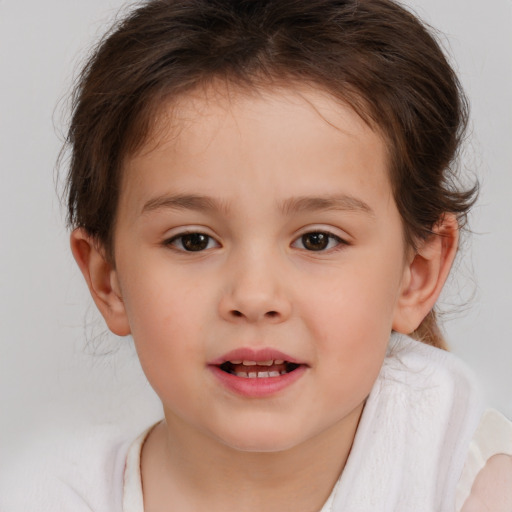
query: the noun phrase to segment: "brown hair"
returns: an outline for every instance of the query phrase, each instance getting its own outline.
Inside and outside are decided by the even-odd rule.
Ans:
[[[161,104],[220,78],[244,87],[263,87],[278,83],[307,83],[325,90],[349,105],[372,127],[380,131],[387,141],[390,155],[390,178],[396,202],[403,220],[406,242],[414,247],[415,241],[431,236],[432,228],[446,212],[455,213],[461,226],[476,194],[476,186],[468,190],[458,190],[452,165],[467,122],[467,105],[458,80],[433,36],[411,13],[390,0],[150,0],[121,20],[99,44],[80,75],[73,95],[73,114],[68,136],[72,156],[67,184],[68,200],[68,220],[71,226],[84,228],[102,245],[113,260],[112,236],[120,188],[120,175],[123,159],[144,145]],[[445,346],[432,311],[413,334],[427,343]]]

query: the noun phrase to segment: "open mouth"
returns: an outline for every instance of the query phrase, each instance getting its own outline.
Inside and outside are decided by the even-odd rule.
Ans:
[[[294,371],[302,365],[283,360],[279,360],[274,360],[260,361],[238,360],[227,361],[218,366],[221,370],[232,375],[243,378],[273,378],[290,373]]]

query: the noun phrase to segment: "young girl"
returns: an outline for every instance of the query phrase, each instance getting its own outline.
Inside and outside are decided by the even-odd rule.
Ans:
[[[433,310],[457,251],[458,235],[476,191],[458,189],[452,168],[466,120],[466,106],[458,81],[434,39],[414,16],[390,0],[151,0],[134,11],[103,40],[82,73],[76,92],[69,140],[72,150],[68,185],[72,251],[109,329],[120,336],[132,335],[145,374],[163,403],[164,419],[135,440],[116,437],[93,438],[63,460],[54,479],[37,489],[40,510],[152,512],[209,510],[323,512],[512,510],[512,425],[495,411],[483,411],[471,374],[445,348]]]

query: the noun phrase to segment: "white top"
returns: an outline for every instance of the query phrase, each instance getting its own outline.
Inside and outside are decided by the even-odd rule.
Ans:
[[[485,504],[486,508],[493,512],[512,512],[512,422],[496,411],[489,408],[484,414],[477,430],[470,444],[468,455],[463,472],[456,489],[456,512],[461,512],[473,510],[471,502],[475,502],[478,505]],[[124,476],[123,503],[123,512],[144,512],[141,474],[140,469],[140,458],[142,447],[153,426],[142,433],[131,445],[127,455]],[[510,500],[501,504],[502,498],[494,493],[491,498],[496,501],[491,502],[483,497],[478,495],[479,489],[469,499],[473,485],[477,477],[481,473],[487,462],[492,457],[501,453],[510,459],[510,471],[509,478],[504,491],[510,495]],[[323,507],[319,512],[333,512],[334,497],[337,493],[341,481],[341,476]],[[497,481],[500,477],[499,468],[492,468],[488,477]],[[485,509],[481,507],[474,509],[480,512]]]

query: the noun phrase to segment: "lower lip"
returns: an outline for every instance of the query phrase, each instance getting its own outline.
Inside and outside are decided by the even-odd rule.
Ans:
[[[217,366],[208,366],[217,379],[229,390],[244,397],[257,398],[272,396],[289,387],[303,376],[307,368],[303,364],[294,370],[278,377],[258,378],[249,378],[239,377],[233,374],[228,373],[222,370]]]

